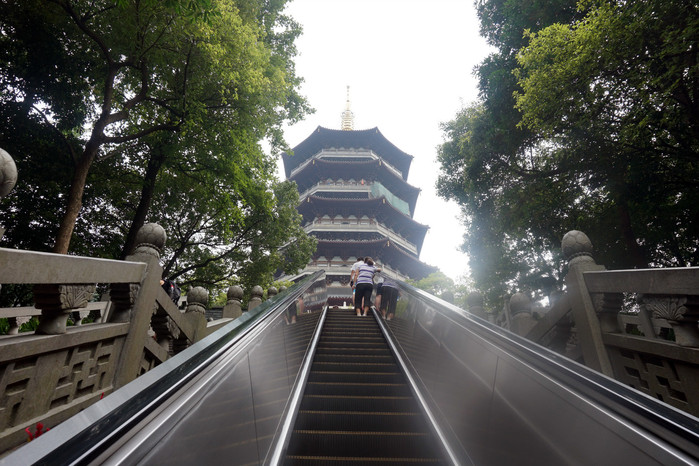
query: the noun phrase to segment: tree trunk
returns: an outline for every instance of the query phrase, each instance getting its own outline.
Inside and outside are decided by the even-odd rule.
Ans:
[[[139,203],[136,210],[121,253],[121,260],[125,259],[132,251],[135,248],[136,236],[141,227],[144,225],[152,202],[158,174],[166,157],[165,150],[161,147],[157,147],[152,150],[143,184]]]
[[[66,209],[60,223],[53,252],[61,254],[67,254],[69,249],[71,239],[78,216],[82,207],[82,200],[89,170],[97,153],[98,145],[94,144],[88,143],[81,157],[76,165],[68,197],[66,203]]]
[[[648,268],[648,262],[644,250],[638,243],[631,224],[631,216],[626,201],[621,199],[617,199],[617,209],[619,216],[619,223],[624,241],[625,244],[629,253],[629,265],[638,268]]]

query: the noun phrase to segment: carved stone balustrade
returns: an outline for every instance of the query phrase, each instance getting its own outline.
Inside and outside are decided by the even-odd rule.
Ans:
[[[96,287],[94,284],[90,285],[72,284],[43,284],[34,286],[34,292],[35,306],[43,311],[39,319],[39,326],[36,331],[37,334],[44,334],[49,335],[66,333],[67,319],[72,312],[81,309],[86,308],[88,303],[93,297]]]

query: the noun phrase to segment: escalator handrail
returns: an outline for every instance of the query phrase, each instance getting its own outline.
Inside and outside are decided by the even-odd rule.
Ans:
[[[632,388],[522,337],[429,294],[402,281],[396,280],[402,292],[406,293],[428,304],[434,311],[439,312],[454,323],[473,332],[508,353],[514,353],[525,362],[540,371],[552,377],[572,391],[580,393],[601,404],[607,409],[620,415],[696,459],[699,459],[699,419]]]
[[[466,451],[457,452],[444,431],[444,427],[437,422],[436,417],[426,400],[421,389],[424,386],[416,380],[413,371],[409,370],[409,366],[393,337],[386,324],[375,309],[374,316],[377,321],[381,331],[397,363],[402,369],[403,373],[407,379],[412,391],[433,429],[436,436],[440,443],[445,454],[453,465],[457,465],[474,464]]]
[[[130,429],[154,411],[170,396],[185,385],[210,364],[243,339],[258,326],[297,301],[296,300],[326,272],[317,271],[298,283],[252,310],[245,313],[230,323],[178,354],[76,415],[1,460],[0,464],[14,465],[41,464],[87,464],[101,452],[118,440],[119,436]]]
[[[266,465],[274,466],[282,464],[286,450],[288,446],[301,403],[316,351],[322,332],[328,312],[328,306],[326,305],[321,315],[315,330],[293,388],[282,415],[282,419],[275,435],[270,453],[264,463]]]

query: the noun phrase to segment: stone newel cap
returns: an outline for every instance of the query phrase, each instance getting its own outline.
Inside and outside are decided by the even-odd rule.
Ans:
[[[0,148],[0,199],[8,195],[15,185],[18,177],[17,169],[14,161],[8,152]]]
[[[564,257],[568,260],[581,256],[592,256],[593,247],[591,241],[585,233],[577,230],[572,230],[565,234],[562,240],[562,244],[561,246]]]

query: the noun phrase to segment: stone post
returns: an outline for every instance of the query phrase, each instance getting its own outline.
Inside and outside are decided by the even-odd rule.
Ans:
[[[471,292],[467,297],[467,303],[468,311],[473,314],[479,317],[487,320],[488,318],[487,314],[484,309],[483,305],[484,303],[484,299],[483,295],[479,292]]]
[[[198,341],[206,327],[206,308],[208,304],[209,294],[205,288],[201,287],[192,287],[187,294],[187,305],[185,314],[190,321],[194,323],[195,332],[189,341],[182,332],[180,338],[173,340],[173,352],[176,354],[190,346],[194,342]]]
[[[587,271],[600,271],[606,268],[596,264],[592,256],[592,244],[588,237],[581,231],[574,230],[565,234],[562,240],[562,251],[564,256],[569,262],[569,270],[565,280],[568,290],[578,340],[580,344],[585,365],[613,378],[612,367],[602,339],[602,329],[591,297],[584,282],[583,273]]]
[[[17,168],[10,154],[0,148],[0,200],[8,195],[15,185],[17,180]],[[0,227],[0,239],[2,239],[5,229],[1,224]]]
[[[140,283],[136,284],[113,284],[110,288],[110,295],[113,309],[110,321],[115,322],[130,322],[129,332],[126,337],[115,376],[115,388],[119,388],[137,377],[143,357],[144,347],[150,325],[151,317],[156,307],[156,297],[161,288],[160,281],[162,274],[162,268],[159,263],[161,252],[166,240],[166,233],[162,227],[153,223],[147,223],[139,231],[136,238],[136,248],[126,259],[127,261],[142,262],[147,264],[146,271]]]
[[[227,295],[227,301],[223,309],[222,314],[222,318],[232,318],[234,319],[242,315],[242,310],[241,303],[244,293],[242,287],[235,285],[228,288]]]
[[[268,299],[270,299],[277,295],[278,293],[278,291],[276,287],[273,286],[268,288],[267,293]]]
[[[251,297],[248,304],[248,311],[253,309],[262,303],[263,294],[263,290],[258,284],[252,288],[251,293]]]
[[[515,293],[510,299],[510,312],[511,316],[510,323],[510,331],[511,331],[521,336],[526,336],[529,331],[536,325],[536,321],[532,318],[532,303],[530,297],[523,293]]]

